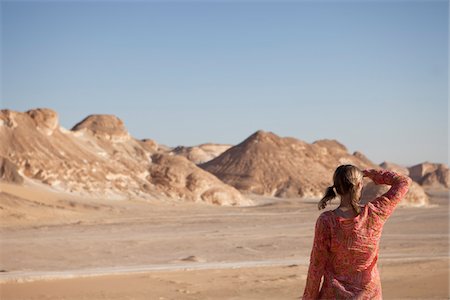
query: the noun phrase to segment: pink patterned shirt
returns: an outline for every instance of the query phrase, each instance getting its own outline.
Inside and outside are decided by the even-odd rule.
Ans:
[[[311,253],[307,280],[303,296],[303,300],[318,299],[382,299],[382,290],[377,265],[379,242],[384,224],[394,210],[396,206],[408,191],[411,180],[410,178],[392,171],[371,169],[363,171],[364,175],[370,178],[377,184],[386,184],[392,186],[386,193],[363,206],[359,215],[353,218],[343,218],[337,215],[332,211],[325,211],[318,217],[315,227],[315,233],[313,247]],[[319,288],[322,276],[324,277],[321,289]]]

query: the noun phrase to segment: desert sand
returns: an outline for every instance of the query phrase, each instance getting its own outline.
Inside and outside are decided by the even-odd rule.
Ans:
[[[36,186],[0,183],[1,192],[12,200],[16,197],[43,208],[42,212],[0,219],[1,244],[0,279],[1,299],[296,299],[302,294],[305,283],[316,218],[321,212],[317,208],[315,199],[284,199],[252,196],[253,201],[259,205],[252,207],[223,207],[168,199],[164,201],[82,199],[64,194],[57,194]],[[380,246],[379,268],[382,282],[384,299],[449,299],[449,199],[448,190],[428,190],[431,205],[424,207],[398,207],[385,226]],[[335,200],[327,209],[333,209],[339,201]]]

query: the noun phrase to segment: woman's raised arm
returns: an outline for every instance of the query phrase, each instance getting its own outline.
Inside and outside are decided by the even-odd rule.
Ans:
[[[401,174],[393,171],[380,169],[381,170],[372,169],[368,169],[362,171],[365,177],[372,179],[374,183],[378,184],[382,184],[391,185],[391,187],[388,191],[371,202],[377,210],[378,215],[385,221],[392,213],[396,206],[400,201],[406,194],[412,181],[410,177]]]

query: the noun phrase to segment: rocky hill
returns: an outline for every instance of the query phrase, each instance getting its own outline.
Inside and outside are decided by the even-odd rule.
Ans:
[[[177,155],[180,155],[185,157],[196,164],[204,163],[213,159],[229,149],[233,145],[229,145],[206,143],[208,144],[203,144],[196,146],[187,147],[183,146],[179,146],[173,149],[171,152]]]
[[[129,134],[122,120],[112,115],[90,115],[69,130],[60,127],[57,113],[49,109],[34,109],[23,113],[10,110],[0,110],[0,177],[2,181],[20,184],[31,182],[43,183],[55,190],[94,197],[125,199],[131,198],[148,199],[170,198],[186,201],[227,205],[249,205],[253,203],[240,192],[269,196],[302,198],[307,197],[320,198],[331,183],[334,169],[341,164],[353,164],[360,168],[380,168],[359,151],[350,154],[344,145],[335,140],[323,139],[310,144],[294,138],[280,137],[271,132],[257,131],[238,145],[204,144],[192,147],[179,147],[172,149],[149,139],[137,140]],[[448,166],[423,163],[408,170],[391,163],[385,163],[384,168],[390,168],[404,173],[409,171],[414,180],[424,185],[438,183],[448,187]],[[414,183],[404,202],[406,204],[422,205],[429,201],[420,184]],[[368,184],[364,192],[369,198],[381,191],[379,187]]]
[[[431,187],[439,187],[450,188],[450,171],[447,165],[443,164],[425,162],[413,166],[408,168],[409,169],[410,177],[415,181],[424,186]]]
[[[332,174],[330,170],[334,169],[338,164],[350,163],[365,167],[369,165],[356,156],[348,154],[346,147],[334,140],[324,140],[309,144],[303,141],[292,138],[282,138],[270,132],[258,131],[239,144],[229,149],[215,159],[200,165],[204,169],[214,174],[228,184],[235,186],[239,190],[263,195],[283,197],[319,197],[326,186],[330,184]]]
[[[318,198],[322,197],[325,189],[332,184],[332,178],[335,168],[342,164],[352,164],[362,169],[367,168],[380,168],[360,152],[350,154],[345,146],[335,140],[320,140],[310,144],[294,138],[286,137],[280,137],[271,132],[257,131],[241,143],[229,149],[214,159],[199,166],[212,173],[225,182],[244,192],[277,197],[311,197]],[[403,202],[407,204],[422,205],[428,203],[428,198],[421,187],[417,185],[408,193]],[[367,190],[373,190],[374,195],[379,189],[368,184]]]
[[[163,197],[172,197],[176,194],[182,199],[188,201],[205,202],[226,205],[246,205],[251,202],[244,198],[238,191],[222,182],[212,175],[200,169],[185,158],[163,160],[164,173],[158,173],[160,178],[166,176],[168,180],[166,185],[154,180],[156,170],[161,169],[161,160],[153,161],[153,154],[168,151],[151,140],[138,140],[130,136],[121,120],[113,115],[93,115],[89,116],[69,130],[60,127],[57,114],[49,109],[35,109],[23,113],[4,109],[0,113],[0,136],[1,178],[6,181],[21,182],[20,178],[46,184],[56,190],[98,197],[124,199],[128,198],[157,199]],[[183,186],[178,182],[171,181],[169,177],[175,173],[194,178],[202,184],[192,184]]]
[[[172,198],[183,199],[189,199],[198,202],[205,202],[213,204],[226,205],[251,205],[251,201],[242,196],[241,193],[231,186],[225,184],[212,174],[203,170],[184,157],[165,154],[154,154],[152,157],[152,163],[149,169],[148,181],[156,188]]]

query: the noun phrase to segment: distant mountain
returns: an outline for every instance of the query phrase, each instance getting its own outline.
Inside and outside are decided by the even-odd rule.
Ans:
[[[213,159],[221,154],[225,151],[229,149],[233,145],[229,145],[206,143],[208,144],[200,144],[202,145],[188,147],[184,146],[179,146],[170,151],[175,154],[180,155],[185,157],[196,164],[204,163]]]
[[[310,144],[294,138],[286,137],[280,137],[271,132],[257,131],[241,143],[229,149],[214,159],[198,166],[216,175],[223,181],[235,187],[242,192],[279,197],[312,197],[317,198],[322,197],[326,188],[332,184],[333,173],[337,166],[344,164],[353,164],[361,169],[370,168],[380,168],[360,152],[350,154],[344,145],[335,140],[320,140]],[[424,204],[428,203],[428,198],[420,186],[415,186],[405,198],[404,203]],[[373,190],[375,195],[377,189],[369,183],[366,189]]]
[[[450,188],[450,171],[448,166],[444,164],[425,162],[409,167],[410,177],[415,181],[424,186],[430,186],[439,187]]]
[[[253,203],[240,192],[271,196],[303,198],[308,197],[321,198],[327,187],[331,185],[333,173],[336,167],[342,164],[353,164],[360,168],[380,168],[359,151],[350,154],[345,146],[336,140],[325,139],[309,143],[290,137],[280,137],[271,132],[257,131],[238,145],[203,144],[199,146],[170,148],[149,139],[137,140],[129,134],[122,120],[112,115],[90,115],[69,130],[60,127],[57,113],[49,109],[34,109],[23,113],[10,110],[0,110],[0,180],[20,184],[30,181],[47,185],[56,190],[94,197],[125,199],[132,198],[149,199],[170,198],[186,201],[227,205],[249,205]],[[448,166],[425,163],[409,169],[412,178],[425,186],[439,184],[448,187]],[[419,183],[414,183],[403,204],[423,205],[429,201]],[[380,192],[380,187],[368,183],[365,190],[367,197]],[[389,163],[383,168],[399,169],[395,164]]]
[[[208,172],[203,170],[184,157],[174,155],[158,153],[151,156],[152,162],[149,169],[149,175],[145,178],[158,189],[170,197],[180,199],[190,199],[196,202],[203,202],[222,205],[252,205],[251,201],[242,196],[240,192],[234,188],[225,184],[216,177]]]

